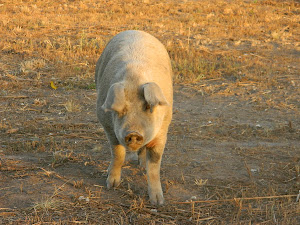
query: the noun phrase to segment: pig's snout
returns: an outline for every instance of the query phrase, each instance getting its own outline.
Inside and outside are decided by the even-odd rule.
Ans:
[[[125,141],[126,145],[130,148],[128,149],[134,150],[138,150],[141,146],[142,148],[143,140],[144,140],[143,136],[136,132],[131,132],[127,134],[125,138]]]

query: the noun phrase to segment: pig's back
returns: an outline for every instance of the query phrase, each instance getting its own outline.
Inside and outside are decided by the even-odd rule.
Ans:
[[[142,31],[128,30],[129,31],[124,31],[118,34],[108,43],[101,56],[97,63],[96,74],[96,82],[104,76],[108,76],[113,79],[112,75],[117,73],[129,64],[132,63],[137,63],[141,64],[145,68],[149,70],[153,71],[153,76],[158,73],[160,74],[155,80],[158,82],[160,82],[156,79],[160,79],[162,74],[171,78],[172,72],[170,61],[168,54],[165,48],[161,42],[157,39],[151,35],[147,33]]]

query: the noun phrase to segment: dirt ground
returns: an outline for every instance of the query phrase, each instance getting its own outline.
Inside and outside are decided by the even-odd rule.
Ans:
[[[299,221],[299,204],[295,201],[299,188],[299,137],[300,117],[291,110],[263,109],[250,101],[246,101],[238,95],[228,96],[216,95],[204,96],[191,86],[175,85],[174,118],[169,131],[169,138],[163,159],[161,175],[167,205],[157,209],[150,206],[148,201],[145,171],[134,162],[127,163],[123,169],[123,182],[117,190],[106,190],[105,185],[106,171],[110,158],[107,139],[95,116],[95,90],[51,90],[48,86],[14,92],[2,99],[1,104],[2,127],[1,132],[1,199],[0,203],[2,223],[18,224],[46,222],[58,223],[91,223],[142,224],[152,220],[161,223],[192,223],[192,221],[218,223],[236,222],[250,219],[254,223],[260,223],[269,218],[270,222],[286,220],[293,224]],[[67,112],[65,102],[70,99],[80,104],[80,110],[73,112]],[[271,198],[259,200],[251,199],[260,196],[271,196]],[[247,198],[250,200],[222,201],[226,199]],[[226,221],[227,215],[235,215],[234,221]],[[219,81],[207,81],[207,85],[213,86]],[[5,123],[11,123],[13,127],[4,128]],[[190,200],[204,202],[194,203],[192,210]]]
[[[54,26],[48,21],[55,20],[55,10],[70,10],[65,15],[95,12],[94,1],[65,1],[64,5],[45,7],[43,1],[37,1],[35,6],[28,1],[21,5],[0,1],[0,10],[6,16],[0,27],[3,31],[0,36],[5,42],[0,43],[0,224],[300,224],[300,207],[299,202],[300,180],[300,122],[299,37],[296,29],[299,25],[299,6],[292,3],[287,7],[279,1],[221,1],[223,5],[214,12],[214,6],[198,6],[195,1],[181,1],[172,7],[169,2],[137,1],[127,7],[123,23],[114,23],[114,29],[109,29],[111,19],[125,12],[108,1],[98,7],[111,8],[103,17],[101,28],[89,25],[85,20],[70,21],[66,19]],[[96,117],[96,94],[93,78],[95,62],[100,55],[106,41],[121,30],[136,28],[127,21],[137,17],[137,26],[157,36],[166,45],[171,57],[174,70],[174,113],[162,162],[161,178],[166,204],[159,208],[149,205],[145,170],[135,161],[128,160],[123,168],[121,186],[113,190],[107,190],[105,183],[110,157],[107,139]],[[280,26],[274,34],[267,28],[275,23],[266,18],[265,33],[247,31],[250,21],[234,19],[239,24],[245,25],[245,34],[246,38],[230,36],[231,28],[219,34],[214,33],[221,22],[229,18],[260,18],[265,9],[277,15]],[[10,19],[11,15],[27,18],[31,22],[21,25],[26,19]],[[31,10],[42,19],[32,23]],[[161,15],[166,11],[173,22],[165,21]],[[143,4],[153,7],[153,11],[145,10]],[[99,23],[92,16],[88,22]],[[203,21],[207,22],[205,29],[200,26]],[[161,9],[155,19],[155,9]],[[136,6],[141,12],[137,15]],[[181,20],[180,27],[175,23]],[[81,28],[86,30],[78,33]]]

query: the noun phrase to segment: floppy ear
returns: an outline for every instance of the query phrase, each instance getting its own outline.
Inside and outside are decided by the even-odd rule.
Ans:
[[[104,103],[101,107],[105,112],[114,110],[114,111],[118,112],[122,112],[125,106],[125,100],[124,85],[120,83],[114,83],[109,89],[107,94],[106,99]]]
[[[158,105],[168,105],[168,103],[161,89],[156,83],[152,82],[148,83],[147,83],[142,86],[145,100],[150,107],[150,111],[152,112],[154,107]]]

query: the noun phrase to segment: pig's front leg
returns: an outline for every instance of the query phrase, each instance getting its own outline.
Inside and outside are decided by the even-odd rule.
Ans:
[[[146,147],[142,147],[138,152],[138,161],[140,166],[144,168],[146,168]]]
[[[108,177],[106,182],[107,184],[107,188],[116,187],[120,184],[121,178],[121,169],[123,164],[125,160],[126,151],[123,145],[112,145],[112,160],[108,169]]]
[[[164,149],[164,144],[157,144],[157,145],[149,147],[147,147],[146,164],[146,168],[148,183],[148,191],[151,204],[156,205],[160,205],[164,204],[164,200],[160,179],[160,168],[162,156]]]

